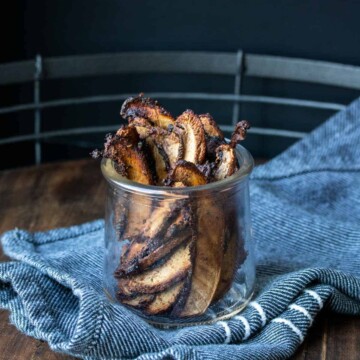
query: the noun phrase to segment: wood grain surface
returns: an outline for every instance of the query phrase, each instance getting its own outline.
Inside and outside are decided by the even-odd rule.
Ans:
[[[17,227],[32,231],[45,230],[60,227],[74,225],[103,217],[104,211],[105,181],[101,175],[99,163],[90,159],[48,164],[39,166],[0,172],[0,233]],[[356,360],[360,359],[360,319],[332,314],[321,314],[316,320],[314,325],[301,347],[294,356],[292,360]],[[46,343],[21,334],[10,322],[8,312],[1,310],[0,315],[0,360],[67,360],[76,358],[53,352]],[[0,261],[8,261],[0,250]]]

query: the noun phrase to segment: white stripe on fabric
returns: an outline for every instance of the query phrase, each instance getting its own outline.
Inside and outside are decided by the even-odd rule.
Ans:
[[[254,301],[249,303],[249,306],[251,306],[257,310],[260,316],[262,324],[262,326],[265,326],[267,320],[266,315],[263,309],[259,303]]]
[[[323,302],[320,296],[316,292],[312,290],[306,289],[305,292],[309,294],[311,296],[316,300],[318,304],[320,309],[322,309],[324,304],[323,303]]]
[[[234,320],[238,320],[242,322],[244,326],[245,333],[243,337],[243,341],[244,340],[248,339],[251,333],[250,326],[248,321],[244,316],[238,315],[233,318]]]
[[[282,323],[288,326],[293,332],[297,334],[301,342],[303,342],[304,338],[303,334],[302,333],[299,328],[294,325],[290,320],[283,318],[276,318],[271,321],[277,323]]]
[[[227,323],[223,321],[220,321],[216,323],[224,328],[225,333],[225,337],[224,344],[229,344],[231,341],[231,332],[230,328]]]
[[[308,311],[303,307],[299,305],[295,304],[291,304],[289,307],[289,309],[290,309],[300,312],[308,318],[310,322],[311,325],[313,321],[313,319]]]

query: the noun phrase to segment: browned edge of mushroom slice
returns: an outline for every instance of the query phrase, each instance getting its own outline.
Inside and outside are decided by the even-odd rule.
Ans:
[[[199,118],[203,126],[206,135],[210,137],[216,137],[222,140],[224,140],[224,135],[220,128],[218,126],[215,121],[210,114],[206,113],[208,114],[203,114],[199,115]]]
[[[164,129],[167,129],[169,125],[174,125],[175,120],[167,110],[160,106],[158,102],[152,99],[144,97],[140,95],[140,96],[128,98],[123,104],[121,109],[120,114],[124,119],[129,119],[133,118],[138,117],[144,118],[152,123],[153,125],[158,126]]]
[[[241,121],[240,121],[236,124],[235,129],[233,133],[231,138],[230,145],[231,146],[234,148],[235,148],[236,144],[242,141],[246,138],[248,128],[249,130],[251,126],[250,124],[247,120],[243,120]]]
[[[232,284],[237,268],[238,247],[237,238],[237,233],[233,233],[228,237],[225,251],[223,255],[222,267],[221,270],[219,283],[213,298],[213,302],[214,302],[222,298],[225,293],[229,290]]]
[[[166,313],[170,311],[177,302],[179,297],[180,297],[182,292],[185,285],[184,279],[169,288],[160,293],[156,294],[154,300],[152,301],[143,308],[144,313],[148,315],[157,315]]]
[[[196,164],[201,164],[205,161],[206,151],[206,143],[205,132],[201,122],[198,116],[194,112],[190,110],[185,110],[176,120],[176,125],[174,129],[177,133],[181,135],[183,142],[184,148],[184,152],[183,159],[189,162]]]
[[[139,236],[142,232],[146,222],[149,218],[153,210],[153,203],[151,198],[142,196],[141,194],[130,193],[120,199],[124,205],[122,209],[125,211],[125,215],[121,217],[122,222],[118,224],[118,227],[122,226],[123,230],[121,235],[120,240],[124,240],[133,238]]]
[[[121,255],[120,264],[115,273],[120,276],[139,271],[139,261],[149,254],[151,249],[153,250],[160,246],[164,239],[167,239],[165,232],[169,232],[172,227],[172,222],[178,215],[181,210],[181,205],[183,201],[175,203],[164,202],[164,206],[159,206],[152,212],[142,226],[142,229],[131,239],[130,243],[125,252]]]
[[[135,296],[131,296],[127,297],[128,296],[122,296],[122,294],[117,294],[117,298],[124,304],[125,304],[134,308],[142,309],[146,307],[151,303],[153,302],[156,296],[153,294],[140,294]]]
[[[197,167],[197,166],[190,162],[183,160],[177,162],[175,167],[169,176],[169,181],[170,185],[176,183],[181,183],[187,186],[192,186],[203,185],[207,183],[207,180],[205,176]]]
[[[215,161],[216,155],[216,148],[221,145],[226,143],[223,132],[221,130],[218,126],[215,121],[210,114],[200,114],[199,117],[204,129],[206,138],[206,159],[211,162]]]
[[[194,316],[203,314],[208,308],[212,301],[219,283],[222,266],[225,229],[225,223],[222,211],[212,199],[208,199],[204,196],[196,201],[196,214],[197,228],[195,244],[195,257],[191,280],[190,290],[183,309],[179,313],[180,317]]]
[[[151,156],[152,160],[152,165],[154,177],[156,178],[156,183],[163,186],[164,181],[167,177],[170,170],[170,164],[168,156],[161,145],[156,142],[154,138],[150,134],[145,140]]]
[[[151,294],[163,291],[178,282],[185,278],[192,267],[192,242],[188,242],[182,246],[169,257],[166,261],[151,269],[143,272],[139,274],[122,277],[118,280],[118,285],[119,293],[128,296],[139,293],[144,294]]]
[[[237,171],[238,167],[238,163],[236,155],[235,149],[228,144],[218,146],[216,149],[216,156],[214,173],[214,177],[215,181],[222,180],[232,175]]]
[[[153,133],[154,129],[151,123],[147,120],[143,118],[137,117],[133,118],[129,118],[128,123],[129,121],[129,127],[135,127],[136,130],[139,136],[142,140],[149,136],[149,135]]]
[[[117,135],[113,136],[108,136],[103,154],[104,158],[109,158],[114,161],[116,170],[123,176],[136,182],[149,185],[153,185],[154,183],[153,175],[149,167],[147,158],[142,149],[141,142],[135,128],[128,127],[119,129],[118,133],[122,134],[127,136],[121,136]]]
[[[178,217],[171,225],[163,237],[164,238],[153,241],[150,239],[147,241],[148,245],[141,257],[138,258],[137,267],[138,271],[143,271],[153,266],[156,262],[169,256],[173,251],[177,251],[178,247],[185,242],[190,240],[194,233],[190,219],[188,215],[188,209],[184,208],[178,216]]]
[[[173,131],[156,131],[151,135],[158,147],[162,148],[165,153],[166,153],[169,163],[171,170],[175,167],[177,161],[183,158],[184,153],[184,149],[183,142],[181,136]]]

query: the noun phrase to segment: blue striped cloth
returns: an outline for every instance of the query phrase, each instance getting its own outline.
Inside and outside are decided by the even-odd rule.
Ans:
[[[291,356],[304,339],[315,317],[324,308],[339,313],[360,315],[360,99],[343,111],[337,114],[304,139],[270,162],[254,170],[251,183],[251,200],[254,235],[257,244],[258,266],[258,290],[255,298],[242,313],[229,320],[213,324],[173,330],[157,330],[121,306],[109,303],[103,295],[101,285],[103,226],[102,220],[73,227],[37,233],[31,233],[17,229],[3,234],[2,239],[3,249],[14,261],[0,264],[0,307],[10,310],[12,323],[21,331],[36,338],[46,340],[52,349],[86,359],[253,359],[285,359]]]

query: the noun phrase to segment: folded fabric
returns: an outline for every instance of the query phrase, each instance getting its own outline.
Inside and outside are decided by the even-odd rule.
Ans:
[[[47,341],[52,349],[86,359],[264,359],[285,359],[292,355],[305,337],[316,315],[323,307],[339,313],[360,315],[360,99],[343,111],[337,114],[305,138],[268,163],[255,169],[251,179],[251,204],[254,236],[257,246],[257,264],[258,288],[256,297],[242,313],[228,320],[209,325],[194,326],[175,330],[161,330],[154,328],[122,306],[108,301],[102,290],[103,220],[68,228],[57,229],[46,232],[31,233],[18,229],[5,233],[2,237],[4,252],[16,261],[0,264],[0,307],[10,310],[12,323],[25,334]]]

